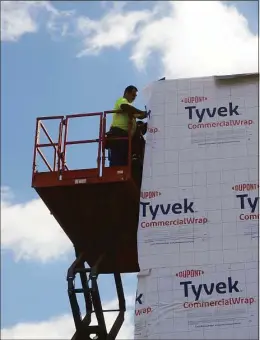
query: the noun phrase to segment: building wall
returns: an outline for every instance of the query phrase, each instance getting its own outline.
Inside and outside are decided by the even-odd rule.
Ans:
[[[259,219],[258,202],[259,198],[258,157],[258,75],[227,76],[160,81],[152,84],[146,88],[147,108],[151,110],[145,156],[138,235],[138,254],[141,271],[138,276],[138,284],[135,317],[135,339],[258,339],[258,225]]]

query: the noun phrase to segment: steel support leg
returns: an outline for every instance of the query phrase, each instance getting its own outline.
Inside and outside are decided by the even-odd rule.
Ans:
[[[114,310],[103,310],[97,280],[99,275],[98,270],[99,265],[105,255],[101,256],[101,257],[93,268],[85,268],[84,262],[84,254],[80,254],[72,264],[68,270],[67,280],[68,282],[68,293],[76,330],[72,340],[85,340],[89,339],[108,340],[114,340],[116,337],[124,321],[124,315],[126,310],[124,294],[120,273],[113,273],[114,277],[119,304],[119,308]],[[110,331],[108,333],[105,321],[104,312],[118,312],[117,317]],[[86,314],[84,318],[82,318],[76,294],[81,293],[84,295]],[[82,286],[80,289],[75,288],[75,282],[76,274],[79,274]],[[94,312],[98,323],[96,326],[91,325],[92,315]]]

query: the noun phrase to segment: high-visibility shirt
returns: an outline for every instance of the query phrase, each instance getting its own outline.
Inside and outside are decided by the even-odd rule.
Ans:
[[[127,113],[121,112],[123,113],[113,113],[113,117],[111,126],[113,127],[117,127],[123,130],[128,131],[128,127],[129,117]],[[122,97],[116,101],[114,108],[114,110],[122,110],[121,107],[122,103],[123,104],[131,105],[126,98]],[[132,136],[135,132],[136,128],[136,120],[133,116],[132,123]]]

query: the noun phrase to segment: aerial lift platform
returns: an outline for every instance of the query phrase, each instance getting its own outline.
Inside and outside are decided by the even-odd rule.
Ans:
[[[132,166],[131,151],[131,143],[129,143],[129,157],[127,166],[113,167],[106,166],[106,155],[105,142],[107,137],[106,132],[106,125],[107,115],[114,111],[104,111],[106,112],[90,113],[63,116],[41,117],[37,118],[33,162],[32,186],[36,191],[74,246],[76,258],[68,270],[67,278],[68,284],[68,293],[76,329],[73,340],[100,339],[115,339],[123,322],[126,308],[122,283],[120,274],[138,272],[139,268],[137,257],[137,232],[139,211],[140,189],[140,178]],[[71,145],[97,143],[96,167],[85,169],[71,169],[66,162],[67,147]],[[99,120],[99,132],[96,139],[68,140],[68,130],[71,120],[95,117]],[[116,310],[103,311],[97,281],[100,274],[113,274],[120,307]],[[56,120],[58,128],[57,141],[53,141],[44,124],[51,120]],[[114,312],[118,311],[118,315],[109,333],[106,327],[104,312]],[[84,296],[86,311],[85,317],[82,317],[77,298],[78,293]],[[43,152],[43,148],[53,148],[53,166],[48,162]],[[37,165],[39,156],[46,166],[47,171],[37,171]],[[76,275],[79,275],[82,288],[76,288],[75,284]],[[44,134],[48,141],[47,143],[40,143],[40,134]],[[94,326],[90,323],[95,313],[98,325]],[[85,154],[80,157],[89,157]]]

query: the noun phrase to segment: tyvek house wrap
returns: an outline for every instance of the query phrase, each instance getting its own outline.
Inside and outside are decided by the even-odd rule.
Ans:
[[[138,233],[138,254],[141,271],[138,276],[138,285],[135,312],[135,339],[258,339],[258,223],[259,219],[258,202],[259,177],[258,172],[258,74],[218,77],[211,77],[162,81],[153,83],[146,89],[147,97],[147,107],[151,112],[148,128],[142,187]]]

